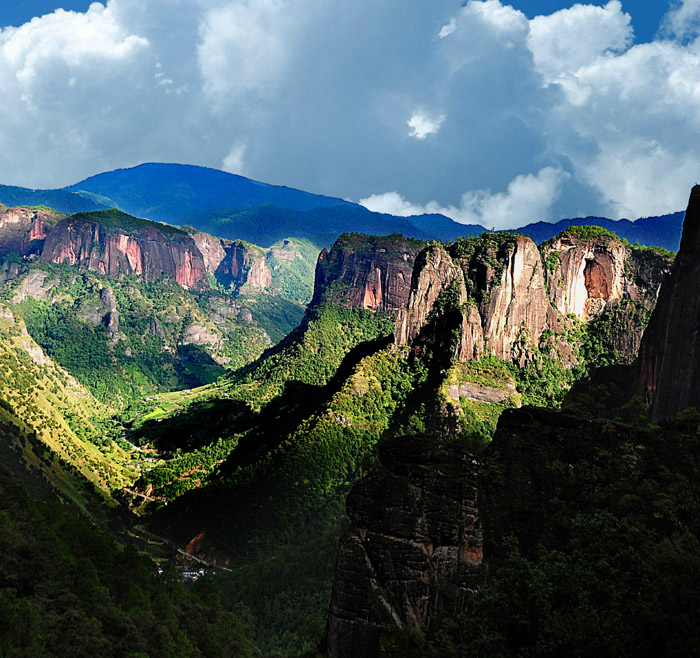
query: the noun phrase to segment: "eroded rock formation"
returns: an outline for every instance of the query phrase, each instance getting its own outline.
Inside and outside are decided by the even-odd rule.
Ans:
[[[605,313],[616,315],[605,338],[624,362],[635,358],[646,321],[655,304],[660,285],[671,264],[667,255],[651,250],[632,249],[607,231],[597,237],[581,239],[573,232],[563,234],[540,250],[528,237],[500,234],[487,234],[476,239],[460,241],[447,247],[432,246],[418,256],[407,307],[398,314],[395,333],[396,344],[418,346],[440,340],[439,333],[459,331],[459,340],[453,351],[460,360],[466,361],[487,354],[523,365],[537,349],[551,349],[543,334],[561,334],[572,327],[572,323],[596,321]],[[461,321],[452,320],[449,327],[437,328],[436,319],[450,309],[462,313]],[[557,348],[558,357],[565,362],[572,358],[570,349],[560,342]]]
[[[19,256],[28,256],[34,254],[40,254],[49,231],[63,216],[59,213],[49,209],[21,207],[7,208],[3,206],[0,209],[0,256],[13,252]]]
[[[477,462],[470,456],[427,436],[393,438],[379,449],[380,467],[355,485],[348,497],[347,506],[352,523],[350,533],[340,549],[331,603],[327,642],[329,656],[335,658],[380,657],[379,639],[388,624],[404,628],[426,628],[460,612],[482,579],[482,533],[477,501]]]
[[[319,256],[316,273],[313,303],[319,303],[324,295],[330,294],[335,302],[349,307],[369,309],[375,311],[397,311],[406,305],[411,287],[411,277],[416,256],[424,246],[423,242],[396,235],[385,237],[367,236],[355,234],[344,234],[336,242],[330,251],[324,249]]]
[[[202,254],[208,272],[223,286],[243,292],[259,292],[269,290],[272,283],[272,274],[267,265],[265,255],[260,249],[241,241],[232,241],[214,237],[204,233],[194,233],[193,238],[195,243]]]
[[[181,286],[188,289],[203,289],[208,287],[204,262],[202,255],[191,238],[185,233],[176,229],[132,218],[117,211],[108,211],[108,213],[90,213],[72,216],[60,222],[47,236],[41,256],[43,262],[76,265],[112,277],[122,274],[139,276],[148,281],[155,281],[165,274],[169,275]],[[106,221],[103,215],[108,215]]]
[[[563,316],[574,314],[579,320],[586,321],[600,314],[608,301],[620,300],[628,287],[625,266],[630,250],[620,241],[614,237],[594,238],[579,238],[569,233],[565,233],[543,248],[543,258],[546,265],[547,282],[554,305]]]
[[[700,410],[700,269],[697,265],[700,261],[700,186],[695,186],[692,190],[686,212],[680,248],[670,275],[661,288],[657,305],[642,339],[635,381],[635,391],[644,397],[654,422],[671,417],[691,406]]]

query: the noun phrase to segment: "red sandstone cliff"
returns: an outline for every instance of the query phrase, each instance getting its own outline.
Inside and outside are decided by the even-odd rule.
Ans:
[[[349,234],[343,234],[335,243],[330,251],[323,249],[317,263],[314,293],[312,303],[319,303],[324,296],[344,306],[394,312],[404,307],[408,300],[415,257],[424,246],[423,242],[396,235],[384,237]]]
[[[577,321],[590,322],[605,312],[617,314],[607,338],[623,360],[631,361],[636,354],[646,320],[654,306],[660,285],[670,266],[669,257],[651,250],[634,250],[611,234],[581,240],[573,233],[564,233],[540,250],[528,237],[503,234],[488,234],[445,247],[431,246],[417,258],[408,304],[398,315],[394,337],[398,345],[410,344],[417,347],[437,340],[436,318],[449,307],[461,311],[461,322],[452,319],[448,332],[459,332],[459,344],[453,347],[455,355],[464,361],[487,354],[523,365],[537,348],[546,348],[545,330],[550,335],[563,333]],[[557,355],[566,362],[570,357],[566,342],[560,342]]]
[[[59,222],[63,215],[50,209],[21,207],[8,208],[0,204],[0,256],[12,252],[23,257],[33,254],[40,254],[49,231]]]
[[[241,241],[232,241],[219,238],[203,233],[195,233],[192,237],[203,257],[208,272],[215,277],[217,281],[226,287],[245,292],[257,292],[269,290],[272,284],[272,274],[267,265],[265,255],[259,248]]]
[[[193,240],[184,232],[171,227],[133,218],[121,212],[113,210],[105,212],[75,215],[62,220],[47,236],[41,256],[43,262],[76,265],[112,277],[122,274],[139,276],[150,282],[158,280],[164,274],[171,276],[182,287],[190,289],[203,289],[208,287],[204,260]]]

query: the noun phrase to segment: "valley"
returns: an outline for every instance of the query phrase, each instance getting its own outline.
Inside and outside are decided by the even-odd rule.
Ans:
[[[695,282],[697,187],[686,215],[682,242],[673,232],[679,213],[659,219],[669,237],[646,246],[609,231],[610,225],[639,234],[645,224],[564,220],[536,243],[527,233],[439,226],[449,238],[437,239],[426,216],[408,219],[373,214],[352,204],[198,168],[147,165],[100,175],[59,191],[0,190],[0,309],[0,358],[4,373],[0,395],[1,522],[15,529],[2,553],[16,557],[24,539],[41,548],[47,540],[61,546],[59,561],[81,560],[99,600],[101,630],[84,634],[86,651],[140,645],[141,655],[431,656],[516,655],[525,634],[533,656],[569,650],[574,641],[561,627],[553,640],[534,618],[521,619],[515,607],[531,608],[553,625],[571,623],[582,633],[592,629],[580,608],[598,595],[606,615],[633,589],[623,563],[629,550],[646,580],[638,614],[651,619],[668,600],[658,574],[660,559],[638,537],[648,530],[663,548],[660,554],[694,575],[693,547],[697,541],[696,440],[696,388],[692,323],[684,319]],[[40,600],[40,577],[15,587],[12,573],[3,573],[0,588],[11,615],[32,611],[32,635],[11,641],[38,656],[56,632],[55,621],[39,621],[57,601]],[[622,627],[631,639],[620,643],[620,656],[652,635],[661,653],[685,639],[684,630],[664,641],[661,620],[640,631],[627,611],[601,631],[601,647]],[[579,547],[594,534],[602,538],[598,553],[616,561],[609,590],[602,590]],[[562,621],[532,592],[540,586],[576,603],[565,611],[585,624]],[[159,640],[132,618],[145,599],[157,602],[149,615],[169,620]],[[212,576],[181,586],[174,565],[206,563]],[[112,573],[126,565],[134,572],[133,596],[121,590]],[[562,569],[581,575],[580,589],[556,588]],[[89,544],[81,554],[64,530],[74,523]],[[140,629],[132,639],[120,640],[120,624]],[[206,636],[194,623],[214,609]],[[43,536],[37,528],[53,514],[57,520]],[[82,602],[62,608],[82,619]],[[36,199],[60,206],[9,205]],[[508,619],[499,619],[499,605],[514,608]],[[685,625],[692,625],[692,614],[679,611]],[[680,255],[665,249],[680,241]]]

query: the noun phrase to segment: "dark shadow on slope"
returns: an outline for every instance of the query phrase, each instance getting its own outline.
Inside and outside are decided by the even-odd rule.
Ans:
[[[128,436],[129,440],[138,445],[150,443],[160,451],[173,452],[178,448],[185,452],[194,450],[207,445],[218,438],[249,429],[255,421],[255,415],[246,403],[238,400],[218,399],[195,402],[190,405],[185,412],[162,419],[151,419],[132,431]]]
[[[185,388],[193,388],[211,383],[226,373],[227,371],[208,354],[201,346],[192,344],[178,346],[177,351],[179,360],[175,365],[181,385]]]
[[[387,336],[374,340],[364,342],[351,349],[345,357],[332,379],[324,386],[315,386],[296,381],[286,382],[282,394],[271,401],[261,410],[255,427],[250,433],[241,439],[237,447],[220,469],[221,475],[225,477],[240,467],[248,466],[264,455],[275,449],[301,422],[319,412],[341,388],[361,360],[389,346],[393,340],[393,336]]]

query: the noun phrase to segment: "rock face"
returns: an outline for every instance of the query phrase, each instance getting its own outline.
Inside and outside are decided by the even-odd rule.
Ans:
[[[272,282],[272,274],[266,263],[265,254],[259,249],[247,243],[240,241],[232,241],[214,237],[203,233],[195,233],[192,238],[203,256],[207,270],[221,285],[239,291],[262,292],[270,289]]]
[[[462,268],[470,284],[470,295],[477,300],[484,336],[489,338],[489,351],[500,359],[509,360],[515,358],[522,362],[527,348],[526,340],[531,338],[536,344],[544,330],[553,323],[554,317],[545,290],[543,270],[538,249],[531,239],[523,236],[508,236],[497,242],[486,242],[482,251],[477,251],[468,259],[462,259]],[[462,356],[469,356],[468,350]]]
[[[614,236],[602,234],[595,237],[580,237],[573,231],[561,235],[542,246],[542,260],[545,265],[547,285],[553,305],[563,317],[575,316],[579,321],[588,322],[596,319],[606,312],[615,312],[615,321],[610,328],[612,341],[625,362],[630,363],[636,358],[647,319],[655,305],[661,283],[670,271],[671,262],[666,254],[650,249],[632,249]]]
[[[92,213],[72,216],[60,222],[48,235],[41,256],[43,262],[74,265],[112,277],[122,274],[139,276],[150,282],[156,281],[164,274],[170,275],[181,286],[188,289],[203,289],[208,287],[203,257],[193,240],[185,233],[171,227],[161,227],[155,223],[137,220],[117,211],[108,211],[104,213]]]
[[[616,322],[606,336],[623,360],[631,361],[636,354],[642,332],[670,263],[668,256],[649,250],[633,250],[607,231],[594,238],[581,239],[574,232],[563,234],[540,250],[528,237],[502,234],[485,234],[476,239],[458,241],[449,247],[431,246],[418,256],[407,307],[399,312],[394,336],[398,345],[411,345],[420,350],[421,345],[444,341],[446,332],[460,337],[453,347],[455,356],[464,362],[488,354],[524,365],[538,347],[544,350],[543,335],[564,332],[575,321],[592,322],[606,313],[616,313]],[[452,319],[448,327],[439,327],[438,317],[450,310],[461,312],[461,320]],[[565,361],[571,357],[562,346],[558,356]]]
[[[380,468],[356,484],[348,497],[347,505],[352,524],[349,535],[340,549],[331,602],[327,641],[328,655],[334,658],[380,657],[379,637],[387,625],[409,628],[429,627],[447,616],[454,616],[464,609],[468,598],[482,581],[482,533],[477,501],[477,463],[472,457],[425,436],[396,438],[382,445],[379,452]]]
[[[420,257],[414,275],[408,306],[398,314],[395,335],[397,345],[411,344],[424,335],[427,341],[432,332],[429,326],[430,320],[443,312],[445,306],[462,310],[459,343],[456,351],[461,361],[479,358],[485,353],[491,353],[501,359],[521,361],[525,358],[528,338],[537,343],[543,331],[554,324],[555,316],[547,297],[542,266],[538,249],[530,239],[524,236],[494,235],[492,237],[454,244],[447,250],[438,246],[431,246]]]
[[[625,263],[629,255],[629,250],[620,241],[613,238],[595,238],[583,239],[571,234],[565,234],[558,237],[550,244],[543,249],[543,257],[546,265],[548,286],[552,294],[552,300],[558,311],[564,316],[572,314],[581,320],[586,321],[600,314],[608,301],[621,299],[627,288],[627,279],[625,275]]]
[[[49,209],[20,207],[8,208],[1,206],[0,211],[0,256],[13,252],[20,256],[27,256],[40,254],[49,231],[63,216]]]
[[[330,294],[334,301],[348,307],[394,312],[404,307],[407,303],[411,286],[411,277],[416,256],[424,246],[423,242],[396,235],[385,237],[367,236],[355,234],[343,234],[329,251],[325,249],[321,252],[317,264],[314,293],[312,303],[319,303],[324,296]]]
[[[659,530],[677,538],[678,527],[697,529],[698,490],[691,484],[697,481],[700,450],[695,425],[683,436],[629,426],[543,408],[525,407],[503,411],[493,440],[476,463],[472,454],[449,449],[438,439],[398,438],[385,445],[380,458],[381,468],[354,486],[347,501],[352,525],[339,554],[330,609],[326,647],[329,657],[381,656],[380,635],[388,628],[433,630],[444,614],[458,623],[460,615],[469,613],[470,595],[498,571],[511,551],[514,538],[521,556],[535,560],[543,550],[564,550],[577,515],[590,519],[604,513],[618,518],[635,517],[653,520],[650,536],[657,537]],[[607,575],[614,558],[604,564]],[[444,548],[449,558],[437,557]],[[664,513],[667,504],[675,513]]]
[[[700,336],[698,332],[700,319],[700,269],[698,265],[700,257],[700,186],[695,186],[692,190],[685,218],[680,248],[671,273],[661,288],[657,305],[642,339],[635,381],[635,392],[643,396],[650,411],[653,423],[671,417],[690,406],[700,409]]]

